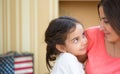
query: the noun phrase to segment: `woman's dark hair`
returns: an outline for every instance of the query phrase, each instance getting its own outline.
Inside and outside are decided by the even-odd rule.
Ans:
[[[46,53],[46,63],[48,70],[51,69],[52,69],[52,64],[51,66],[50,61],[55,61],[56,60],[56,56],[60,53],[56,48],[56,44],[64,45],[65,43],[66,38],[68,33],[69,33],[71,29],[76,27],[76,23],[80,23],[80,22],[73,18],[66,16],[61,16],[61,17],[54,19],[50,22],[48,28],[46,29],[45,36],[45,41],[47,45],[46,50],[47,48]]]
[[[105,12],[106,17],[108,20],[111,26],[118,35],[120,35],[120,0],[101,0],[98,5],[98,15],[99,13],[99,7],[102,6],[103,8],[104,14]]]

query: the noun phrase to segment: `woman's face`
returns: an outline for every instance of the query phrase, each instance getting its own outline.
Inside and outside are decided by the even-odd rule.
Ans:
[[[101,5],[99,9],[100,17],[100,28],[105,34],[105,38],[106,40],[111,42],[115,42],[119,40],[120,40],[120,38],[115,31],[114,31],[106,17],[104,13],[103,8]]]
[[[76,26],[75,30],[69,33],[68,32],[67,38],[65,42],[65,44],[64,48],[66,51],[67,52],[71,53],[76,56],[83,55],[86,53],[87,41],[86,37],[84,35],[84,31],[83,27],[79,24],[76,24]]]

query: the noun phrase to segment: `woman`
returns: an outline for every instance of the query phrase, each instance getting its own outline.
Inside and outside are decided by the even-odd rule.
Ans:
[[[88,60],[86,64],[86,73],[89,74],[120,74],[120,7],[119,3],[120,5],[120,0],[101,0],[99,4],[98,5],[98,11],[100,19],[100,26],[98,27],[91,28],[86,30],[86,34],[88,39],[88,49],[87,47],[88,53]]]

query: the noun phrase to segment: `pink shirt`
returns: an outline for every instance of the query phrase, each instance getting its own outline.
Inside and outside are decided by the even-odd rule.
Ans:
[[[106,50],[104,42],[104,33],[98,29],[100,28],[98,27],[93,27],[95,28],[91,28],[86,30],[88,41],[89,42],[88,45],[88,50],[87,48],[88,52],[88,60],[86,64],[86,73],[89,74],[120,74],[120,58],[114,58],[109,55]]]

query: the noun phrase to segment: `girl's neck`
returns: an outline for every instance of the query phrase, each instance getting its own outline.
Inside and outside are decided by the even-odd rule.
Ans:
[[[77,56],[78,60],[82,63],[86,63],[85,62],[87,59],[87,54],[83,55]]]

